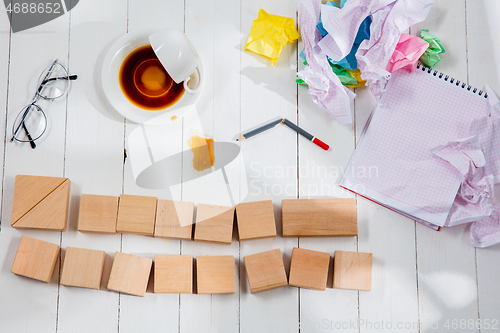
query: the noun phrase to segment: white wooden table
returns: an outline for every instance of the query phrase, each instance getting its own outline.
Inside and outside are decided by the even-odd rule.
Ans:
[[[281,224],[280,202],[283,198],[350,197],[336,185],[346,166],[375,102],[367,88],[359,88],[352,107],[355,117],[354,126],[344,126],[333,121],[313,103],[305,88],[295,84],[300,44],[287,45],[274,68],[265,59],[243,50],[252,23],[261,7],[270,13],[296,18],[296,0],[259,1],[255,0],[116,0],[110,1],[86,0],[81,2],[70,13],[50,22],[23,32],[10,33],[7,16],[0,13],[0,111],[7,113],[0,120],[4,143],[0,148],[3,164],[2,183],[2,220],[0,238],[0,332],[255,332],[388,332],[414,332],[494,332],[500,330],[500,245],[478,250],[471,246],[467,226],[461,226],[437,232],[361,198],[357,198],[359,237],[338,238],[276,238],[223,245],[159,239],[133,235],[97,235],[76,232],[80,193],[115,195],[125,193],[221,204],[225,199],[211,193],[209,186],[179,186],[173,191],[143,189],[136,185],[129,158],[124,165],[124,150],[128,136],[139,126],[123,119],[105,103],[99,88],[100,66],[107,48],[119,37],[131,30],[148,27],[178,27],[186,32],[202,58],[206,75],[204,91],[197,105],[197,113],[205,135],[219,141],[231,141],[237,134],[277,116],[287,117],[331,145],[332,150],[325,152],[286,128],[279,128],[241,143],[240,180],[232,188],[242,201],[273,199],[278,228]],[[436,0],[427,20],[411,28],[410,33],[419,34],[421,28],[428,28],[443,41],[447,53],[435,68],[481,89],[487,83],[500,95],[500,4],[498,0]],[[235,255],[236,293],[231,295],[148,294],[143,298],[106,291],[107,278],[115,250],[152,257],[156,254]],[[249,291],[243,261],[245,255],[280,247],[288,270],[292,248],[297,246],[332,253],[336,250],[372,252],[374,256],[372,292],[361,292],[331,289],[331,275],[325,292],[286,287],[251,295]],[[50,284],[13,275],[9,271],[22,234],[62,245],[104,250],[107,254],[102,290],[92,290],[58,286],[58,267]],[[26,174],[69,177],[72,183],[68,232],[14,230],[10,225],[15,174]],[[49,131],[33,151],[28,144],[8,143],[14,118],[31,97],[39,72],[56,58],[68,65],[71,72],[79,75],[66,102],[44,103],[49,119]],[[151,145],[159,156],[170,147],[182,147],[189,136],[190,119],[176,121],[180,135],[174,136],[159,130]]]

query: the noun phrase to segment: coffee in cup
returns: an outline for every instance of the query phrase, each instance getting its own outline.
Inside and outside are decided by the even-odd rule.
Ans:
[[[149,111],[162,110],[171,106],[177,102],[183,95],[185,90],[182,82],[177,84],[164,68],[150,45],[144,45],[131,51],[125,58],[120,68],[119,75],[119,83],[122,91],[129,101],[138,107]]]

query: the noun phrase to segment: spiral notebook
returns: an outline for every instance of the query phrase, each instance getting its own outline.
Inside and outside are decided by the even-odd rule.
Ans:
[[[448,162],[435,156],[431,151],[454,140],[467,137],[472,122],[487,115],[488,109],[487,93],[419,64],[415,72],[400,70],[393,73],[385,92],[373,112],[341,182],[342,187],[358,194],[420,222],[428,222],[437,228],[444,225],[458,191],[461,181],[456,169]]]

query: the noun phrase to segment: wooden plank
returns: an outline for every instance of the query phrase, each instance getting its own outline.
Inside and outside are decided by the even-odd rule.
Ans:
[[[372,253],[368,253],[345,251],[335,251],[334,256],[334,266],[333,287],[336,288],[343,289],[362,290],[367,291],[371,290],[372,280],[372,267],[373,255]]]
[[[478,311],[476,273],[476,256],[474,248],[470,246],[470,238],[468,229],[466,225],[458,226],[451,228],[443,228],[438,232],[416,223],[416,234],[418,278],[419,313],[422,331],[428,330],[437,325],[440,329],[445,329],[444,325],[456,318],[465,321],[478,319]],[[434,68],[465,83],[470,76],[468,54],[473,49],[467,39],[466,22],[466,1],[437,0],[434,4],[427,19],[423,22],[412,27],[411,34],[419,35],[422,28],[428,29],[442,41],[446,51],[441,57],[441,61]],[[473,329],[466,328],[470,332],[479,332],[475,326]],[[450,279],[450,272],[454,272],[454,277]],[[371,248],[365,250],[371,253]],[[377,258],[379,254],[373,253]]]
[[[235,293],[235,283],[234,256],[198,256],[196,260],[197,274],[197,294],[225,294],[229,293],[231,294]]]
[[[196,222],[194,236],[194,241],[202,241],[219,243],[230,244],[232,239],[234,216],[234,207],[216,205],[198,204],[196,218]]]
[[[105,257],[105,252],[103,251],[79,248],[71,247],[67,247],[65,251],[64,262],[62,268],[60,283],[62,285],[71,286],[94,289],[100,289],[101,281],[104,265]]]
[[[8,306],[2,307],[0,314],[1,329],[8,332],[24,332],[43,331],[52,332],[56,330],[58,288],[57,284],[59,267],[58,262],[51,283],[47,284],[27,279],[20,279],[8,270],[13,261],[15,249],[22,235],[31,237],[56,244],[60,244],[60,233],[34,230],[20,230],[12,228],[8,225],[12,215],[14,184],[15,176],[19,174],[38,175],[60,177],[64,176],[64,160],[66,105],[64,98],[59,102],[40,101],[40,105],[47,114],[49,130],[37,143],[37,149],[32,149],[29,144],[13,143],[9,142],[14,121],[18,114],[33,98],[40,73],[58,57],[66,67],[68,63],[69,15],[65,15],[44,24],[22,32],[10,34],[8,16],[4,14],[0,19],[1,64],[2,78],[1,102],[5,102],[5,93],[8,93],[5,122],[3,125],[6,130],[6,140],[3,146],[4,165],[2,201],[2,226],[0,240],[0,253],[4,254],[0,260],[2,267],[7,268],[0,271],[0,294],[9,300]],[[9,62],[4,55],[10,49]],[[6,69],[7,64],[9,71],[8,79]]]
[[[315,251],[299,248],[293,248],[290,269],[289,284],[297,287],[321,290],[325,291],[326,287],[330,261],[330,253]]]
[[[266,201],[247,202],[238,204],[236,207],[238,234],[240,241],[255,239],[276,237],[276,228],[272,200],[264,200]]]
[[[120,252],[116,252],[113,261],[113,266],[112,266],[107,288],[110,290],[129,294],[139,296],[145,296],[153,261],[152,259],[137,256]]]
[[[323,198],[327,197],[346,198],[351,198],[355,196],[337,186],[350,159],[355,146],[355,135],[354,126],[340,124],[331,118],[313,102],[306,86],[297,85],[299,111],[297,124],[331,146],[330,150],[326,152],[300,136],[298,138],[299,170],[299,198]],[[329,271],[326,290],[322,292],[306,289],[299,289],[300,305],[300,319],[301,328],[319,328],[325,319],[334,323],[347,323],[356,322],[359,318],[357,293],[336,289],[332,289],[333,273]],[[299,240],[299,247],[329,253],[332,258],[335,250],[357,251],[357,237],[304,237]],[[358,88],[356,100],[350,107],[356,112],[358,104],[363,102],[365,96],[359,94],[360,90],[368,90]],[[344,325],[341,332],[358,333],[360,327],[348,325]],[[303,68],[302,58],[299,58],[299,69]],[[304,48],[299,41],[298,53]],[[363,223],[358,223],[358,228],[364,228]]]
[[[65,179],[60,185],[53,190],[30,210],[11,225],[15,228],[19,228],[40,229],[66,231],[67,225],[70,188],[70,183],[69,179]]]
[[[70,211],[68,229],[62,236],[62,248],[69,247],[90,248],[105,251],[106,254],[100,290],[59,287],[59,306],[57,326],[59,332],[113,332],[117,330],[119,314],[119,293],[108,292],[106,288],[115,252],[120,250],[121,238],[119,234],[101,234],[77,232],[81,194],[118,196],[122,191],[124,152],[124,120],[109,104],[102,92],[101,73],[103,59],[112,43],[127,31],[127,1],[121,0],[107,2],[89,0],[79,2],[71,13],[70,59],[69,63],[70,71],[80,77],[72,85],[68,105],[66,141],[65,175],[72,180],[72,188],[70,198]]]
[[[45,282],[50,282],[60,251],[60,245],[55,244],[39,240],[26,236],[22,236],[16,254],[11,270],[12,273],[24,276]]]
[[[122,194],[119,201],[118,216],[117,220],[116,231],[120,233],[128,233],[151,236],[154,234],[154,230],[156,215],[157,198],[145,196],[127,195]]]
[[[357,226],[356,203],[355,199],[346,198],[340,199],[287,199],[282,201],[282,215],[283,221],[282,225],[284,237],[311,236],[357,236]]]
[[[245,268],[251,293],[254,293],[286,286],[288,282],[280,249],[272,250],[245,256],[244,259]]]
[[[14,199],[12,213],[11,225],[15,224],[18,220],[26,214],[44,199],[67,179],[63,177],[48,177],[24,175],[17,175],[15,178]]]
[[[125,166],[123,193],[137,195],[155,196],[164,200],[181,200],[181,190],[161,189],[152,189],[139,186],[136,182],[137,173],[135,168],[136,164],[143,164],[147,166],[182,151],[182,120],[180,119],[169,124],[157,126],[142,126],[126,121],[126,148],[129,153]],[[120,297],[120,313],[119,332],[124,333],[134,333],[140,331],[156,331],[175,332],[179,331],[179,294],[152,294],[150,289],[144,298],[134,297]],[[146,4],[140,0],[131,0],[126,7],[128,11],[128,31],[145,28],[160,29],[170,27],[184,29],[184,0],[169,1],[153,0]],[[176,255],[180,254],[180,241],[170,239],[154,238],[128,234],[123,234],[122,251],[152,258],[161,254]],[[139,144],[142,155],[133,155],[133,149],[137,141],[129,140],[136,129],[144,141]],[[180,182],[182,173],[172,170],[171,175],[172,181]],[[179,170],[183,162],[179,159]]]
[[[188,141],[195,135],[214,139],[215,142],[233,142],[234,131],[238,131],[240,124],[240,75],[240,61],[241,51],[236,47],[240,42],[240,1],[217,0],[213,1],[187,0],[185,15],[185,32],[202,59],[205,77],[205,86],[193,113],[184,117],[183,140],[184,150],[189,149]],[[234,294],[194,295],[184,294],[180,295],[180,326],[181,332],[215,331],[233,333],[239,332],[239,304],[240,288],[238,283]],[[182,183],[182,200],[214,205],[233,206],[241,201],[240,195],[241,191],[239,181],[231,181],[227,187],[221,169],[193,181]],[[199,242],[183,242],[181,246],[181,253],[195,256],[204,255],[231,255],[238,258],[240,245],[234,240],[231,245],[210,244]],[[238,178],[241,159],[241,155],[224,168],[228,177]],[[192,170],[192,158],[184,154],[184,171]],[[239,268],[233,264],[235,277],[239,277]],[[195,123],[201,124],[201,129]],[[232,193],[234,203],[230,198]]]
[[[154,293],[192,293],[193,281],[193,257],[188,255],[156,255],[154,262]]]
[[[280,59],[272,67],[269,60],[253,53],[244,50],[253,21],[257,18],[260,8],[271,14],[289,17],[296,19],[296,0],[280,0],[268,2],[264,6],[261,1],[245,0],[241,2],[241,15],[239,48],[241,60],[241,126],[241,133],[279,117],[284,117],[297,124],[297,90],[295,80],[297,65],[297,48],[295,43],[285,46],[280,55]],[[281,199],[297,198],[298,190],[297,163],[298,165],[297,134],[284,127],[280,126],[259,136],[240,142],[243,159],[243,166],[241,186],[247,186],[248,194],[244,201],[273,200],[274,211],[277,224],[278,237],[240,243],[240,265],[244,264],[242,258],[248,255],[278,248],[282,251],[286,271],[288,272],[292,248],[298,246],[297,238],[283,238],[281,234]],[[266,331],[299,332],[299,293],[297,288],[280,288],[253,295],[247,286],[245,268],[241,267],[240,287],[241,291],[240,323],[242,332],[262,332]]]
[[[80,200],[80,207],[78,219],[78,231],[83,232],[105,233],[112,234],[116,234],[116,226],[118,211],[118,207],[119,197],[113,196],[96,195],[82,194]]]
[[[179,239],[191,240],[192,238],[194,203],[190,202],[167,200],[158,200],[154,235],[155,237]]]
[[[498,43],[500,39],[500,22],[495,14],[500,10],[500,2],[489,0],[477,3],[466,0],[467,33],[468,57],[468,72],[469,84],[482,89],[485,84],[489,85],[498,96],[500,96],[500,47]],[[500,309],[497,304],[500,297],[500,289],[495,285],[500,273],[500,265],[496,259],[500,252],[499,244],[484,249],[476,248],[478,310],[479,310],[477,323],[481,323],[480,332],[494,332],[499,328]],[[500,202],[498,198],[499,184],[495,188],[495,205]],[[470,292],[471,298],[474,293]]]

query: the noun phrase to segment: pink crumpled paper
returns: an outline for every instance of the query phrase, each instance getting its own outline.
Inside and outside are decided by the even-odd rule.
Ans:
[[[391,73],[397,70],[402,69],[407,69],[411,71],[411,72],[415,71],[419,59],[429,46],[429,44],[424,40],[416,36],[404,34],[401,34],[401,36],[393,54],[387,65],[386,70]]]

